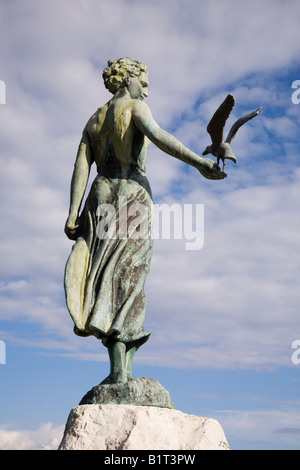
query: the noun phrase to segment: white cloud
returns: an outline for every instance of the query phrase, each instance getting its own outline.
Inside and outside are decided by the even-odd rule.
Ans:
[[[47,423],[41,425],[37,430],[12,430],[3,426],[0,430],[0,450],[56,450],[60,444],[63,434],[64,426],[55,426],[51,423]]]
[[[300,435],[298,403],[294,407],[289,406],[272,408],[271,405],[268,409],[236,410],[226,410],[215,413],[215,417],[220,421],[230,445],[234,448],[237,442],[240,449],[246,449],[283,450],[287,448],[295,450],[299,448],[299,433]]]
[[[282,178],[280,185],[250,186],[244,189],[229,191],[218,198],[208,199],[205,209],[205,246],[200,252],[185,252],[183,241],[157,242],[147,288],[149,295],[149,309],[147,321],[155,330],[152,337],[153,357],[156,362],[183,367],[236,368],[275,368],[281,365],[291,366],[291,344],[297,322],[299,299],[298,281],[299,263],[299,240],[300,222],[296,216],[299,197],[299,176],[296,172],[292,181]],[[203,202],[203,192],[196,190],[184,200]],[[161,353],[168,346],[168,354]]]

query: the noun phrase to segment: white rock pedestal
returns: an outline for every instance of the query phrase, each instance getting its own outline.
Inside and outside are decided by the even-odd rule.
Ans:
[[[71,410],[65,429],[63,438],[58,450],[228,450],[229,446],[223,430],[218,421],[211,418],[205,418],[194,415],[189,415],[175,409],[162,408],[151,406],[142,406],[115,404],[89,404],[77,406]]]

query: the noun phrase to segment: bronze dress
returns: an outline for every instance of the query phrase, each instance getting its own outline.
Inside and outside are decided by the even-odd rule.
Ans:
[[[138,147],[131,145],[129,163],[125,178],[122,164],[116,156],[110,137],[112,130],[101,136],[101,148],[106,150],[96,161],[99,171],[92,185],[80,217],[80,235],[77,239],[68,258],[65,270],[65,290],[67,306],[74,323],[74,332],[81,336],[93,335],[102,340],[104,345],[111,336],[120,342],[132,343],[137,347],[147,341],[151,333],[143,328],[146,306],[144,287],[146,277],[149,271],[153,245],[152,229],[153,207],[150,185],[145,175],[145,159],[140,157],[146,153],[140,149],[149,146],[149,142],[144,141],[142,137]],[[113,217],[105,217],[105,207],[110,208]],[[142,224],[146,230],[138,236]],[[136,208],[143,208],[138,214]],[[106,223],[104,227],[103,216]]]

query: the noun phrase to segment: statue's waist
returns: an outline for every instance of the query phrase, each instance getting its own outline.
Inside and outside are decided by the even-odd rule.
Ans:
[[[136,182],[146,190],[152,199],[152,193],[150,185],[148,180],[146,176],[139,171],[136,167],[134,167],[127,169],[122,168],[118,169],[114,169],[113,172],[111,166],[107,168],[102,168],[101,171],[98,171],[98,177],[102,177],[110,179],[125,180],[131,180]]]

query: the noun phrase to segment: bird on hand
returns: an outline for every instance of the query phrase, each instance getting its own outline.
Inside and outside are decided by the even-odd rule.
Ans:
[[[231,128],[225,141],[223,141],[225,124],[234,106],[235,102],[233,95],[229,94],[214,114],[207,127],[207,132],[211,135],[212,144],[208,146],[202,154],[203,155],[211,154],[217,158],[218,166],[221,159],[223,163],[223,172],[225,165],[225,160],[228,159],[236,163],[237,159],[231,149],[230,144],[240,127],[248,121],[259,114],[262,108],[261,107],[236,121]]]

